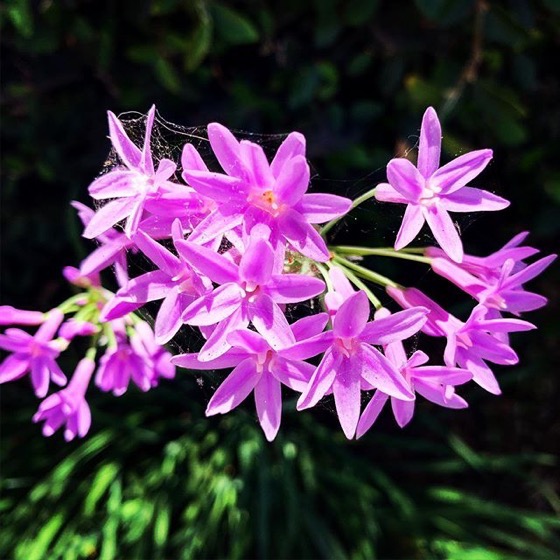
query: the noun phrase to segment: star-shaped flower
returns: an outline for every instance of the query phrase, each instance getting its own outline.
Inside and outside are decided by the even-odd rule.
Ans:
[[[421,127],[417,166],[403,158],[392,159],[387,166],[387,175],[389,182],[377,185],[375,197],[378,201],[408,204],[395,243],[395,249],[401,249],[410,243],[420,231],[424,223],[427,222],[435,238],[450,258],[457,262],[461,262],[463,257],[463,247],[458,233],[448,212],[494,211],[504,209],[510,204],[507,200],[486,191],[465,186],[481,173],[492,158],[492,150],[486,149],[469,152],[440,167],[441,137],[441,127],[435,110],[430,107],[425,112]]]

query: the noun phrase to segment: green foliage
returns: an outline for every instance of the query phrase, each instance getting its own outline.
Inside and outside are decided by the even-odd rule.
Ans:
[[[247,558],[341,558],[410,557],[473,558],[482,550],[487,558],[522,558],[529,554],[542,558],[555,558],[560,546],[558,517],[486,499],[492,479],[527,485],[525,470],[528,464],[547,469],[555,466],[554,458],[544,454],[520,454],[500,455],[475,452],[457,435],[444,436],[443,415],[434,420],[433,409],[420,414],[417,434],[374,433],[353,445],[346,444],[342,435],[309,416],[286,411],[287,427],[272,445],[266,442],[251,412],[239,411],[216,421],[203,418],[199,406],[185,407],[185,403],[199,401],[202,394],[186,381],[179,381],[176,388],[169,384],[152,396],[135,394],[125,396],[123,423],[111,423],[95,431],[90,438],[39,468],[31,469],[38,478],[17,479],[26,467],[14,460],[3,477],[4,515],[11,523],[0,532],[0,556],[24,560],[46,558]],[[29,452],[45,446],[32,442]],[[464,484],[465,477],[477,480],[475,484]],[[162,402],[169,418],[161,416]]]

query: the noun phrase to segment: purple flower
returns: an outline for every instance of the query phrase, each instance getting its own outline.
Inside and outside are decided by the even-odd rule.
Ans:
[[[203,294],[211,289],[211,283],[208,279],[201,276],[184,260],[177,257],[143,232],[139,230],[133,239],[137,247],[158,266],[158,270],[149,272],[131,280],[122,288],[115,295],[102,310],[101,317],[102,321],[119,318],[135,310],[147,302],[162,299],[163,300],[155,321],[155,333],[158,344],[164,344],[172,338],[183,324],[182,315],[186,308]],[[182,239],[182,233],[176,231],[175,240]],[[177,223],[175,229],[180,229],[180,224]]]
[[[486,361],[502,365],[513,365],[519,362],[517,354],[500,335],[511,332],[526,331],[536,328],[533,324],[522,320],[489,316],[487,308],[481,305],[475,307],[465,324],[415,288],[399,289],[388,287],[387,291],[402,307],[406,308],[421,305],[429,309],[427,320],[422,329],[427,335],[445,337],[447,341],[444,356],[446,365],[451,367],[456,365],[471,372],[476,383],[489,392],[497,395],[501,393],[498,382]]]
[[[405,158],[392,159],[387,166],[387,175],[389,182],[377,185],[375,198],[380,201],[407,204],[402,224],[396,238],[395,249],[401,249],[410,243],[416,236],[426,221],[439,244],[451,259],[457,262],[462,262],[463,250],[459,235],[448,212],[494,211],[503,209],[510,205],[508,201],[489,192],[467,186],[486,166],[492,157],[492,151],[487,149],[467,153],[440,167],[441,136],[441,127],[435,110],[429,107],[424,114],[421,128],[417,167]]]
[[[81,438],[85,436],[89,430],[91,423],[91,414],[89,406],[85,398],[85,394],[95,367],[95,362],[89,358],[84,358],[78,364],[70,382],[66,388],[49,396],[42,402],[33,418],[33,422],[45,422],[42,432],[44,436],[49,437],[66,422],[66,428],[64,432],[65,441],[71,441],[77,436]]]
[[[52,340],[64,318],[63,313],[57,309],[53,309],[48,313],[46,321],[41,325],[34,336],[20,329],[12,328],[6,330],[4,334],[0,335],[0,348],[13,353],[0,364],[0,384],[22,378],[27,372],[31,372],[31,379],[36,395],[41,398],[47,394],[50,380],[61,386],[66,384],[66,377],[56,362],[60,352],[66,348],[67,342],[61,339]]]
[[[355,291],[350,282],[342,270],[338,267],[332,266],[329,271],[329,275],[333,289],[328,291],[325,295],[324,302],[329,314],[333,317],[344,302],[349,298],[354,295]]]
[[[414,396],[408,384],[399,371],[372,344],[382,345],[411,336],[417,332],[425,321],[426,308],[418,308],[397,313],[389,317],[368,322],[370,308],[367,296],[363,291],[359,291],[345,301],[336,312],[332,330],[295,344],[290,348],[280,351],[281,356],[292,359],[306,359],[324,352],[324,356],[305,390],[298,401],[297,408],[301,410],[314,406],[331,388],[334,395],[336,409],[343,430],[348,440],[354,436],[360,414],[361,389],[364,382],[390,395],[406,400],[412,400]]]
[[[115,396],[120,396],[125,393],[131,380],[144,392],[157,385],[160,378],[173,378],[175,371],[174,367],[170,363],[171,356],[166,350],[155,343],[153,332],[147,323],[140,321],[136,322],[133,327],[127,327],[134,332],[128,338],[124,322],[119,320],[109,322],[114,331],[116,344],[108,348],[101,358],[95,381],[96,385],[103,391],[112,391]]]
[[[90,185],[89,192],[93,199],[100,200],[113,199],[102,207],[89,222],[83,234],[85,238],[95,238],[126,218],[125,233],[129,239],[136,231],[145,210],[151,213],[176,216],[183,215],[188,211],[199,211],[201,204],[200,199],[192,189],[173,183],[169,180],[176,172],[176,163],[163,157],[155,170],[151,152],[151,135],[155,114],[155,106],[151,107],[147,117],[144,144],[141,150],[131,141],[117,117],[109,110],[108,117],[111,142],[125,167],[121,166],[99,177]]]
[[[351,208],[351,200],[339,196],[327,194],[306,194],[310,178],[309,167],[305,158],[305,138],[297,132],[290,133],[278,150],[271,164],[261,147],[249,141],[238,141],[227,128],[217,123],[208,124],[208,136],[215,155],[226,174],[210,172],[193,146],[189,144],[185,146],[182,159],[183,177],[198,193],[214,200],[218,206],[194,229],[190,242],[204,243],[241,225],[247,235],[255,224],[264,223],[270,228],[271,235],[270,240],[273,245],[288,243],[302,254],[314,260],[323,262],[329,260],[329,253],[324,241],[312,225],[329,221],[346,213]]]
[[[272,347],[278,348],[284,345],[289,335],[289,326],[282,310],[279,305],[304,301],[321,293],[325,286],[321,280],[301,274],[274,274],[277,268],[276,255],[268,241],[262,238],[252,237],[238,265],[224,256],[217,253],[208,248],[183,241],[177,241],[176,246],[180,254],[196,268],[220,286],[193,302],[186,310],[182,318],[185,323],[197,326],[217,325],[200,352],[200,359],[206,361],[217,357],[229,349],[230,345],[227,340],[227,335],[234,329],[244,328],[251,322],[257,331],[268,340]]]
[[[421,395],[435,404],[449,408],[458,409],[468,407],[466,401],[456,394],[454,389],[456,385],[465,383],[472,379],[472,373],[466,370],[454,367],[442,366],[429,366],[423,365],[430,359],[423,351],[417,351],[408,359],[402,341],[396,341],[385,346],[384,351],[387,358],[408,382],[411,390]],[[394,416],[399,426],[403,427],[410,422],[414,413],[415,405],[415,400],[403,400],[396,397],[391,397],[380,390],[377,390],[361,415],[356,432],[357,438],[361,437],[374,423],[386,403],[390,398]],[[383,309],[376,313],[376,317],[390,316],[387,310]]]
[[[299,392],[304,390],[315,369],[312,365],[297,359],[291,359],[280,356],[264,337],[257,333],[246,329],[232,331],[228,336],[228,341],[232,348],[218,358],[208,361],[200,362],[198,353],[178,355],[172,359],[172,363],[188,369],[209,370],[234,367],[233,371],[229,374],[211,398],[206,410],[206,415],[225,414],[240,404],[253,390],[259,422],[268,441],[272,441],[279,430],[282,410],[281,383]],[[327,315],[323,313],[303,318],[290,326],[289,343],[308,338],[322,331],[328,319]]]
[[[434,257],[431,262],[433,270],[459,287],[489,309],[495,309],[501,312],[508,311],[516,315],[522,312],[534,310],[546,305],[547,300],[544,296],[524,290],[523,284],[533,279],[543,271],[556,259],[556,255],[550,255],[528,265],[520,260],[534,252],[539,252],[528,247],[507,247],[486,258],[478,258],[466,254],[463,263],[459,264],[453,262],[435,248],[431,248],[427,253]]]

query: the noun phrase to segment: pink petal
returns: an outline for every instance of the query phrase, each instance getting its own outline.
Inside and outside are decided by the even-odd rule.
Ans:
[[[411,201],[408,197],[404,196],[396,190],[388,183],[379,183],[375,189],[375,197],[377,201],[383,202],[398,203],[407,204]]]
[[[286,162],[276,180],[274,191],[280,202],[289,206],[293,206],[299,202],[309,187],[310,174],[309,167],[306,160],[303,156],[295,156]]]
[[[489,192],[475,188],[468,187],[464,187],[459,190],[447,195],[440,195],[440,205],[448,211],[457,212],[486,211],[494,211],[501,210],[509,206],[510,202],[503,198]]]
[[[37,397],[42,398],[46,396],[48,390],[50,378],[47,360],[41,356],[31,361],[31,380]]]
[[[315,406],[319,400],[323,397],[332,386],[343,357],[338,353],[333,353],[329,348],[325,353],[318,367],[312,377],[307,387],[298,400],[297,407],[298,411]]]
[[[241,149],[238,141],[228,129],[219,123],[210,123],[207,128],[210,143],[215,155],[225,172],[230,176],[240,178],[244,180],[247,178],[247,173],[240,154]]]
[[[333,330],[336,336],[341,338],[350,339],[358,337],[362,332],[368,320],[370,312],[370,304],[365,292],[360,290],[354,294],[344,302],[338,310],[334,318]]]
[[[154,175],[154,169],[150,144],[151,142],[151,136],[155,114],[155,105],[152,105],[147,116],[145,128],[145,135],[143,147],[141,155],[140,167],[149,175]]]
[[[305,138],[301,133],[296,132],[292,132],[285,139],[278,149],[270,167],[272,173],[274,177],[278,177],[285,164],[293,158],[297,156],[305,156],[306,143]]]
[[[172,289],[162,302],[155,321],[154,331],[157,344],[163,345],[170,341],[178,331],[183,324],[182,317],[185,307],[181,300],[183,299],[178,291]]]
[[[77,411],[77,421],[78,433],[79,437],[84,437],[88,432],[90,428],[91,424],[91,412],[89,407],[86,401],[83,399]]]
[[[227,337],[227,341],[235,348],[239,348],[250,354],[264,354],[270,350],[270,346],[261,335],[253,331],[246,329],[239,329],[230,333]]]
[[[324,292],[325,288],[324,282],[320,279],[302,274],[283,274],[273,276],[271,281],[266,287],[267,293],[278,303],[294,303],[304,301],[312,298]]]
[[[256,330],[262,335],[272,348],[276,350],[290,346],[296,341],[285,316],[279,306],[268,296],[263,294],[253,300],[249,300],[247,307],[247,313]]]
[[[182,354],[174,356],[171,360],[172,363],[185,369],[200,370],[216,370],[234,367],[244,360],[248,357],[246,352],[233,351],[229,351],[216,358],[206,361],[199,361],[199,353]]]
[[[265,239],[252,238],[249,243],[245,253],[242,255],[239,267],[239,278],[256,286],[267,284],[270,280],[274,265],[274,252],[269,242]]]
[[[415,407],[415,401],[403,401],[392,397],[391,402],[393,413],[398,425],[402,428],[409,423],[413,416]]]
[[[260,424],[268,441],[272,441],[276,436],[280,426],[282,408],[281,387],[280,383],[275,377],[265,370],[261,376],[254,389],[255,403]]]
[[[179,253],[183,258],[216,283],[221,284],[237,282],[239,276],[238,271],[238,267],[229,260],[211,249],[188,241],[177,240],[175,245]]]
[[[430,183],[440,188],[442,195],[447,195],[458,190],[466,185],[482,172],[492,158],[492,150],[484,149],[467,153],[455,159],[438,169],[430,178]]]
[[[415,380],[420,379],[445,385],[458,385],[466,383],[472,379],[472,373],[464,369],[454,367],[440,366],[422,366],[413,368],[413,376]]]
[[[243,194],[246,188],[245,183],[239,178],[213,172],[193,170],[184,170],[182,175],[187,184],[194,188],[200,194],[218,202],[226,204],[242,204],[244,200]]]
[[[501,390],[497,381],[491,369],[486,365],[482,359],[476,357],[475,356],[465,354],[460,356],[459,363],[461,367],[470,371],[473,375],[473,381],[490,393],[497,395],[501,395]],[[420,392],[421,385],[416,388]]]
[[[215,289],[214,291],[199,298],[190,305],[185,311],[182,317],[183,322],[191,325],[202,326],[213,325],[232,315],[235,311],[239,309],[244,297],[244,292],[237,284],[231,283],[227,283]]]
[[[451,218],[445,209],[434,205],[427,208],[423,206],[424,216],[434,236],[441,247],[452,260],[460,263],[463,258],[463,247],[458,233]]]
[[[214,394],[208,404],[206,411],[207,416],[218,414],[224,414],[230,411],[241,403],[253,390],[259,379],[255,362],[252,358],[248,358],[240,363],[226,378]]]
[[[394,247],[396,250],[400,250],[414,240],[420,231],[425,221],[422,210],[422,207],[417,205],[409,204],[406,208],[402,223],[398,232]]]
[[[30,368],[30,361],[28,357],[19,354],[15,354],[7,357],[0,365],[0,383],[6,383],[17,379],[23,376]]]
[[[193,171],[195,170],[208,172],[208,168],[197,150],[192,144],[185,144],[182,152],[181,163],[183,170],[188,171]]]
[[[82,235],[87,239],[91,239],[96,237],[110,229],[119,222],[131,214],[137,202],[135,198],[121,198],[109,202],[99,209],[88,224]]]
[[[282,349],[279,353],[284,357],[296,360],[307,359],[317,355],[325,351],[328,347],[332,345],[334,336],[332,329],[331,331],[326,331],[307,339],[298,342],[286,349]]]
[[[122,301],[128,301],[132,303],[144,303],[164,298],[168,295],[173,286],[170,282],[168,275],[160,270],[149,272],[130,280],[124,289],[119,290],[115,296]]]
[[[342,216],[350,210],[352,203],[350,199],[335,195],[327,194],[312,193],[310,194],[304,194],[297,206],[297,210],[302,214],[309,223],[316,224],[324,223]]]
[[[182,193],[180,192],[184,191],[186,195],[189,192],[184,186],[168,181],[174,174],[177,168],[176,163],[171,160],[166,158],[163,158],[159,161],[157,170],[155,173],[155,180],[163,194],[169,195]],[[152,172],[149,174],[153,174],[153,170]]]
[[[376,319],[365,326],[359,339],[363,342],[379,345],[384,345],[411,337],[419,331],[425,323],[428,310],[426,307],[414,307],[393,314],[384,318]]]
[[[542,307],[547,304],[548,301],[546,297],[535,293],[518,290],[506,290],[501,292],[501,295],[505,302],[507,310],[514,314],[518,314],[521,312],[531,311]]]
[[[240,154],[243,159],[245,168],[250,176],[252,184],[264,188],[271,188],[274,182],[274,178],[270,170],[269,164],[263,149],[257,144],[243,139],[240,143]]]
[[[450,397],[446,398],[442,386],[423,381],[422,379],[415,382],[415,388],[418,394],[419,394],[428,400],[443,407],[454,409],[462,409],[468,407],[468,403],[461,397],[455,393]]]
[[[531,280],[540,274],[556,259],[557,255],[552,254],[537,261],[529,265],[519,272],[511,276],[503,283],[502,287],[506,289],[519,286]]]
[[[139,168],[141,159],[141,152],[137,146],[130,140],[118,118],[110,111],[108,111],[108,118],[110,137],[113,145],[118,154],[121,159],[129,169],[134,169]]]
[[[199,361],[206,361],[214,360],[231,349],[231,345],[228,341],[228,337],[234,330],[247,328],[249,320],[244,316],[241,310],[237,310],[231,315],[219,323],[211,333],[206,342],[201,349],[199,353]]]
[[[291,245],[298,251],[309,258],[321,262],[326,262],[331,257],[324,241],[316,230],[309,224],[305,220],[301,214],[293,210],[288,209],[283,214],[279,220],[279,229]]]
[[[202,244],[209,242],[240,225],[243,220],[243,214],[236,208],[221,208],[215,210],[203,220],[196,227],[189,237],[189,241],[193,243]]]
[[[135,183],[138,179],[138,174],[130,171],[117,168],[99,177],[88,187],[88,191],[91,197],[97,200],[134,196],[139,192]]]
[[[80,266],[80,273],[85,276],[88,276],[104,269],[111,265],[115,260],[116,256],[126,248],[122,243],[108,243],[98,247],[87,257],[82,262]]]
[[[363,362],[362,377],[374,387],[391,396],[404,400],[414,400],[414,395],[405,379],[399,371],[377,350],[373,347],[365,344],[361,344],[360,348],[363,355]]]
[[[439,167],[441,143],[442,135],[440,123],[435,110],[431,106],[424,112],[421,128],[418,155],[417,167],[421,174],[426,178],[430,177]]]
[[[300,361],[289,360],[276,356],[269,366],[272,374],[282,383],[291,389],[301,393],[304,392],[312,376],[316,369],[316,367],[306,362]]]
[[[402,158],[397,158],[390,161],[387,166],[387,176],[390,184],[395,189],[409,202],[416,202],[421,195],[424,182],[424,179],[418,170],[409,160]]]
[[[377,419],[389,397],[388,395],[378,390],[374,395],[364,410],[359,420],[356,432],[356,437],[359,438],[367,432]]]
[[[182,271],[183,266],[177,257],[142,231],[140,229],[133,238],[133,241],[138,248],[162,271],[166,273],[169,277],[173,277]]]
[[[361,394],[360,389],[360,375],[362,367],[360,354],[357,354],[351,358],[343,358],[338,368],[337,373],[332,386],[338,418],[346,437],[351,440],[354,436],[360,415]]]
[[[296,340],[299,341],[312,337],[322,332],[328,321],[329,317],[327,313],[319,313],[313,315],[307,316],[291,324],[290,326]]]

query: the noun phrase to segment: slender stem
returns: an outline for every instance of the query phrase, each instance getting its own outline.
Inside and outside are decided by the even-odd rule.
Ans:
[[[393,249],[360,247],[348,246],[333,246],[329,248],[336,253],[350,254],[364,256],[373,255],[397,258],[419,262],[427,264],[432,263],[430,258],[408,253],[402,253]]]
[[[314,262],[314,265],[321,274],[325,281],[327,288],[328,291],[334,291],[334,288],[331,280],[327,270],[323,265],[317,262]]]
[[[364,279],[371,281],[384,287],[390,286],[396,288],[400,288],[399,284],[384,276],[352,262],[345,258],[338,255],[333,256],[334,261],[355,272]]]
[[[359,289],[363,290],[372,304],[377,310],[382,308],[383,306],[381,302],[373,293],[370,288],[351,271],[342,264],[337,262],[337,265],[343,272],[346,277]],[[328,263],[332,266],[332,263]]]
[[[61,312],[65,314],[73,311],[75,307],[81,307],[78,303],[85,300],[87,302],[89,298],[87,293],[84,292],[73,296],[61,303],[58,308]]]
[[[375,188],[368,191],[354,200],[348,213],[364,202],[374,197],[375,195]],[[340,217],[330,221],[320,230],[320,234],[324,237],[328,231],[330,231],[338,221],[345,216]]]

